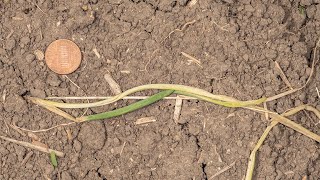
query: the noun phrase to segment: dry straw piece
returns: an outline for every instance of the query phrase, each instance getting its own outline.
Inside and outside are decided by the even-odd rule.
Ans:
[[[153,122],[157,121],[155,120],[157,119],[153,116],[149,117],[145,117],[137,119],[135,123],[137,125],[145,124]]]
[[[30,143],[16,140],[14,139],[2,136],[0,136],[0,138],[13,143],[24,146],[25,147],[37,150],[42,152],[49,153],[49,155],[52,151],[55,152],[56,155],[60,157],[64,157],[64,153],[59,151],[43,147]]]
[[[121,87],[119,85],[112,77],[109,73],[108,73],[104,75],[104,79],[106,80],[110,87],[110,88],[114,95],[117,95],[122,93]]]
[[[189,7],[193,7],[191,6],[197,5],[195,4],[199,1],[197,0],[190,0],[187,5]]]
[[[175,123],[177,124],[179,120],[182,108],[183,100],[182,98],[178,98],[180,97],[178,96],[177,95],[178,99],[176,99],[174,113],[173,118]]]

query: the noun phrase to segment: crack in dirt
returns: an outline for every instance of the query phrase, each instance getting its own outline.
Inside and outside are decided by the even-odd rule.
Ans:
[[[99,171],[101,167],[98,167],[96,170],[97,175],[103,180],[107,180],[108,179],[99,172]]]
[[[205,163],[201,163],[201,167],[204,175],[204,179],[207,180],[208,180],[208,178],[205,168],[206,168],[206,164]]]
[[[191,136],[195,138],[197,147],[198,148],[197,150],[197,154],[199,154],[199,151],[201,155],[202,148],[201,148],[198,136],[190,134],[186,128],[187,135],[186,133],[186,135],[190,137],[191,137]],[[200,165],[200,166],[202,170],[203,178],[206,180],[208,180],[208,177],[206,171],[206,163],[202,162]],[[182,129],[185,128],[184,126]]]

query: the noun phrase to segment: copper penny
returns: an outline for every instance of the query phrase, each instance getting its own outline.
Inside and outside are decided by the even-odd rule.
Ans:
[[[45,55],[45,60],[48,67],[53,71],[58,74],[69,74],[73,72],[80,66],[81,60],[81,53],[79,47],[73,42],[69,40],[65,39],[60,39],[51,43],[46,50]]]

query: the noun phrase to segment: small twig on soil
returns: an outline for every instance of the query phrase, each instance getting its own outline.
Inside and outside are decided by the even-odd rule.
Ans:
[[[275,67],[279,70],[280,74],[280,76],[286,85],[292,90],[293,88],[287,78],[285,74],[277,61],[275,61]]]
[[[188,22],[183,25],[181,29],[176,29],[173,31],[180,31],[180,32],[184,30],[187,26],[195,23],[197,21],[195,20]]]
[[[144,68],[144,70],[138,70],[141,71],[148,71],[147,68],[151,61],[153,56],[159,49],[155,49],[157,50],[154,50],[149,58],[149,59]]]
[[[297,113],[302,110],[307,110],[313,112],[319,119],[320,117],[320,112],[316,109],[310,106],[306,105],[300,105],[300,106],[293,108],[277,117],[278,116],[272,117],[271,122],[265,130],[259,139],[257,143],[251,153],[249,159],[247,171],[246,176],[246,180],[251,180],[253,175],[253,172],[255,164],[256,158],[256,154],[260,147],[263,143],[271,129],[279,123],[278,121],[279,119],[277,118],[282,118],[293,115]],[[316,138],[311,138],[313,139],[319,142],[320,142],[320,137],[314,137]],[[309,135],[305,134],[303,134],[309,137],[311,137]],[[314,133],[310,132],[308,133],[312,134]],[[314,135],[317,136],[319,135]]]
[[[26,163],[30,158],[33,154],[33,151],[30,151],[25,157],[22,161],[21,164],[22,167],[25,163],[26,165]]]
[[[61,180],[61,173],[62,172],[58,171],[58,180]]]
[[[292,90],[294,89],[291,85],[291,84],[287,78],[285,74],[277,61],[275,61],[275,66],[280,72],[280,76],[286,85]],[[303,110],[307,117],[312,121],[312,119],[308,114],[306,111],[307,110]],[[264,103],[266,103],[265,101]]]
[[[188,7],[191,7],[195,5],[198,1],[199,0],[190,0],[187,4]]]
[[[130,74],[132,72],[128,70],[121,70],[120,73],[126,74]]]
[[[136,125],[147,124],[145,123],[155,122],[156,120],[157,119],[153,116],[149,117],[145,117],[137,119],[135,123]]]
[[[34,141],[41,141],[41,140],[37,135],[32,132],[28,132],[28,137],[29,137]]]
[[[205,131],[206,126],[206,122],[207,118],[205,117],[203,120],[203,131]],[[209,113],[210,112],[208,106],[207,107],[207,102],[205,102],[204,105],[206,109],[207,113]]]
[[[86,92],[78,85],[71,80],[67,75],[64,75],[64,77],[68,79],[72,84],[82,91],[83,91],[83,92],[85,95],[85,97],[87,96]],[[81,116],[84,116],[87,112],[89,109],[90,108],[86,108],[86,109]],[[89,99],[85,98],[87,100],[87,103],[89,103]]]
[[[29,24],[27,24],[27,28],[29,33],[31,34],[32,30],[31,32],[31,25]]]
[[[269,121],[269,113],[265,112],[265,115],[266,121]],[[267,103],[265,101],[263,104],[265,110],[268,111]]]
[[[226,29],[224,28],[229,25],[230,24],[228,24],[221,26],[216,22],[214,20],[213,22],[217,27],[223,31],[230,32]]]
[[[202,157],[203,151],[201,151],[198,159],[197,163],[201,163],[203,161]]]
[[[197,21],[195,20],[188,22],[183,25],[181,29],[176,29],[170,32],[167,37],[163,38],[165,39],[160,42],[163,43],[166,39],[170,38],[171,34],[172,34],[177,31],[181,32],[185,30],[187,26],[195,23]]]
[[[319,99],[320,99],[320,94],[318,88],[316,87],[317,94]]]
[[[17,127],[14,122],[11,124],[10,123],[10,127],[17,131],[20,135],[25,136],[27,135]]]
[[[42,106],[48,110],[53,112],[65,118],[75,122],[78,122],[75,117],[74,117],[60,109],[56,107],[52,106]]]
[[[6,39],[9,39],[12,35],[14,32],[14,30],[9,31],[11,32],[6,36]]]
[[[215,152],[218,157],[218,160],[221,164],[223,161],[220,154],[218,153],[216,145],[214,148]]]
[[[68,140],[71,141],[72,141],[73,138],[70,128],[66,128],[66,131],[65,129],[67,136]]]
[[[290,170],[283,173],[286,175],[287,176],[295,173],[296,172]]]
[[[26,142],[20,141],[6,137],[2,136],[0,136],[0,138],[10,142],[15,143],[22,146],[36,150],[43,152],[48,153],[50,154],[53,150],[57,156],[62,157],[64,156],[64,153],[59,151],[47,148],[42,147]]]
[[[124,148],[126,144],[126,142],[124,142],[124,143],[119,154],[121,156],[123,152]]]
[[[227,119],[231,117],[234,117],[235,115],[235,113],[231,113],[227,115],[225,119]],[[239,114],[238,116],[242,121],[243,119]]]
[[[180,97],[179,99],[180,96],[178,94],[175,104],[174,114],[173,116],[174,122],[177,124],[178,123],[181,112],[183,101]]]
[[[10,129],[7,122],[5,121],[7,120],[4,120],[6,128],[7,128],[6,133],[10,133]]]
[[[108,97],[47,97],[46,99],[65,100],[80,100],[85,99],[94,100],[109,99],[114,97],[106,96]],[[140,100],[149,98],[151,96],[126,96],[121,99],[125,100]],[[180,95],[179,97],[166,97],[162,99],[173,100],[181,99],[186,100],[195,100],[196,98],[189,97]]]
[[[49,176],[45,174],[43,175],[46,180],[51,180],[51,178],[47,177]]]
[[[41,28],[39,31],[40,39],[41,41],[43,38],[43,36]]]
[[[68,126],[77,123],[75,122],[71,122],[69,123],[61,124],[45,129],[35,130],[31,130],[19,127],[15,125],[10,125],[17,130],[21,130],[23,131],[37,133],[41,132],[45,132],[56,128],[64,126]]]
[[[188,58],[193,62],[196,63],[199,67],[203,68],[201,65],[201,61],[184,52],[181,52],[182,55]]]
[[[6,99],[6,94],[7,96],[6,92],[7,93],[6,89],[3,90],[2,99],[3,103],[5,103]]]
[[[63,75],[63,77],[65,77],[67,79],[75,86],[79,89],[81,89],[78,85],[71,80],[67,75]]]
[[[85,58],[84,58],[82,63],[80,64],[84,64],[79,71],[79,72],[83,72],[86,68],[88,63],[88,60]]]
[[[309,120],[312,122],[314,121],[311,117],[306,110],[303,110],[303,111]]]
[[[313,50],[313,56],[312,60],[311,71],[306,83],[304,87],[308,84],[312,77],[314,72],[315,66],[318,61],[317,59],[316,61],[317,51],[318,47],[319,49],[320,43],[320,38],[319,38],[316,44],[316,45]]]
[[[36,3],[32,3],[44,14],[47,15]]]
[[[104,76],[104,78],[107,82],[108,83],[113,94],[116,95],[121,94],[122,92],[120,85],[115,81],[109,73],[106,73]]]
[[[12,16],[12,20],[17,21],[21,21],[25,19],[23,18],[18,16],[14,16],[13,18]]]
[[[97,49],[95,48],[92,49],[92,50],[99,60],[101,57],[101,56]]]
[[[317,52],[318,47],[319,49],[320,43],[320,38],[319,38],[316,44],[316,45],[313,50],[313,56],[312,60],[311,71],[309,76],[306,82],[302,87],[294,89],[289,90],[284,92],[268,98],[267,99],[266,101],[269,102],[267,101],[272,101],[288,95],[300,90],[306,87],[309,83],[313,75],[315,67],[315,65],[318,61],[316,60]]]
[[[209,178],[208,179],[208,180],[212,179],[226,171],[233,167],[235,164],[235,162],[231,163],[230,165],[228,165],[219,171]]]

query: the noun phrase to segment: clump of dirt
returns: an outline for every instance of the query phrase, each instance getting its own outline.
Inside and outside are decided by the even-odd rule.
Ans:
[[[103,76],[109,72],[124,90],[147,83],[169,83],[189,85],[207,90],[216,94],[223,94],[246,100],[275,95],[288,89],[274,65],[277,61],[293,87],[299,87],[305,83],[310,73],[313,50],[320,35],[320,9],[319,2],[315,0],[295,0],[291,1],[253,0],[238,1],[232,0],[203,0],[198,2],[185,0],[172,1],[110,0],[53,1],[49,0],[27,1],[0,0],[0,88],[1,99],[0,108],[0,134],[24,141],[31,141],[28,137],[9,127],[10,124],[33,130],[49,128],[68,121],[26,101],[26,96],[108,96],[113,94]],[[51,148],[64,152],[66,157],[58,159],[59,166],[55,170],[51,165],[47,154],[35,151],[25,164],[21,164],[28,152],[32,150],[0,140],[0,179],[41,179],[45,178],[66,180],[71,179],[210,179],[223,168],[235,163],[230,169],[215,177],[217,179],[242,179],[245,174],[249,155],[258,139],[268,124],[263,115],[257,114],[247,110],[226,108],[213,105],[201,101],[185,100],[183,106],[180,119],[177,124],[173,121],[174,101],[169,100],[160,102],[144,109],[116,118],[104,121],[76,124],[37,134]],[[279,124],[270,134],[259,152],[255,179],[301,179],[305,176],[316,180],[320,175],[319,143]],[[83,61],[80,69],[67,77],[82,88],[77,88],[65,77],[54,74],[46,67],[45,62],[37,59],[34,54],[35,49],[44,51],[52,41],[61,38],[71,39],[78,44],[83,54]],[[320,109],[319,98],[316,89],[319,85],[320,73],[316,67],[315,75],[308,87],[296,93],[269,103],[268,108],[279,113],[302,104],[310,104]],[[307,112],[302,112],[290,118],[319,135],[319,119]],[[154,115],[158,121],[145,125],[134,125],[135,119]],[[106,107],[91,109],[87,113],[99,112],[125,105],[130,101],[125,101]],[[189,61],[180,52],[184,52],[200,60],[201,66]],[[79,116],[83,112],[74,110],[71,114]],[[100,53],[100,59],[93,52],[94,47]]]

